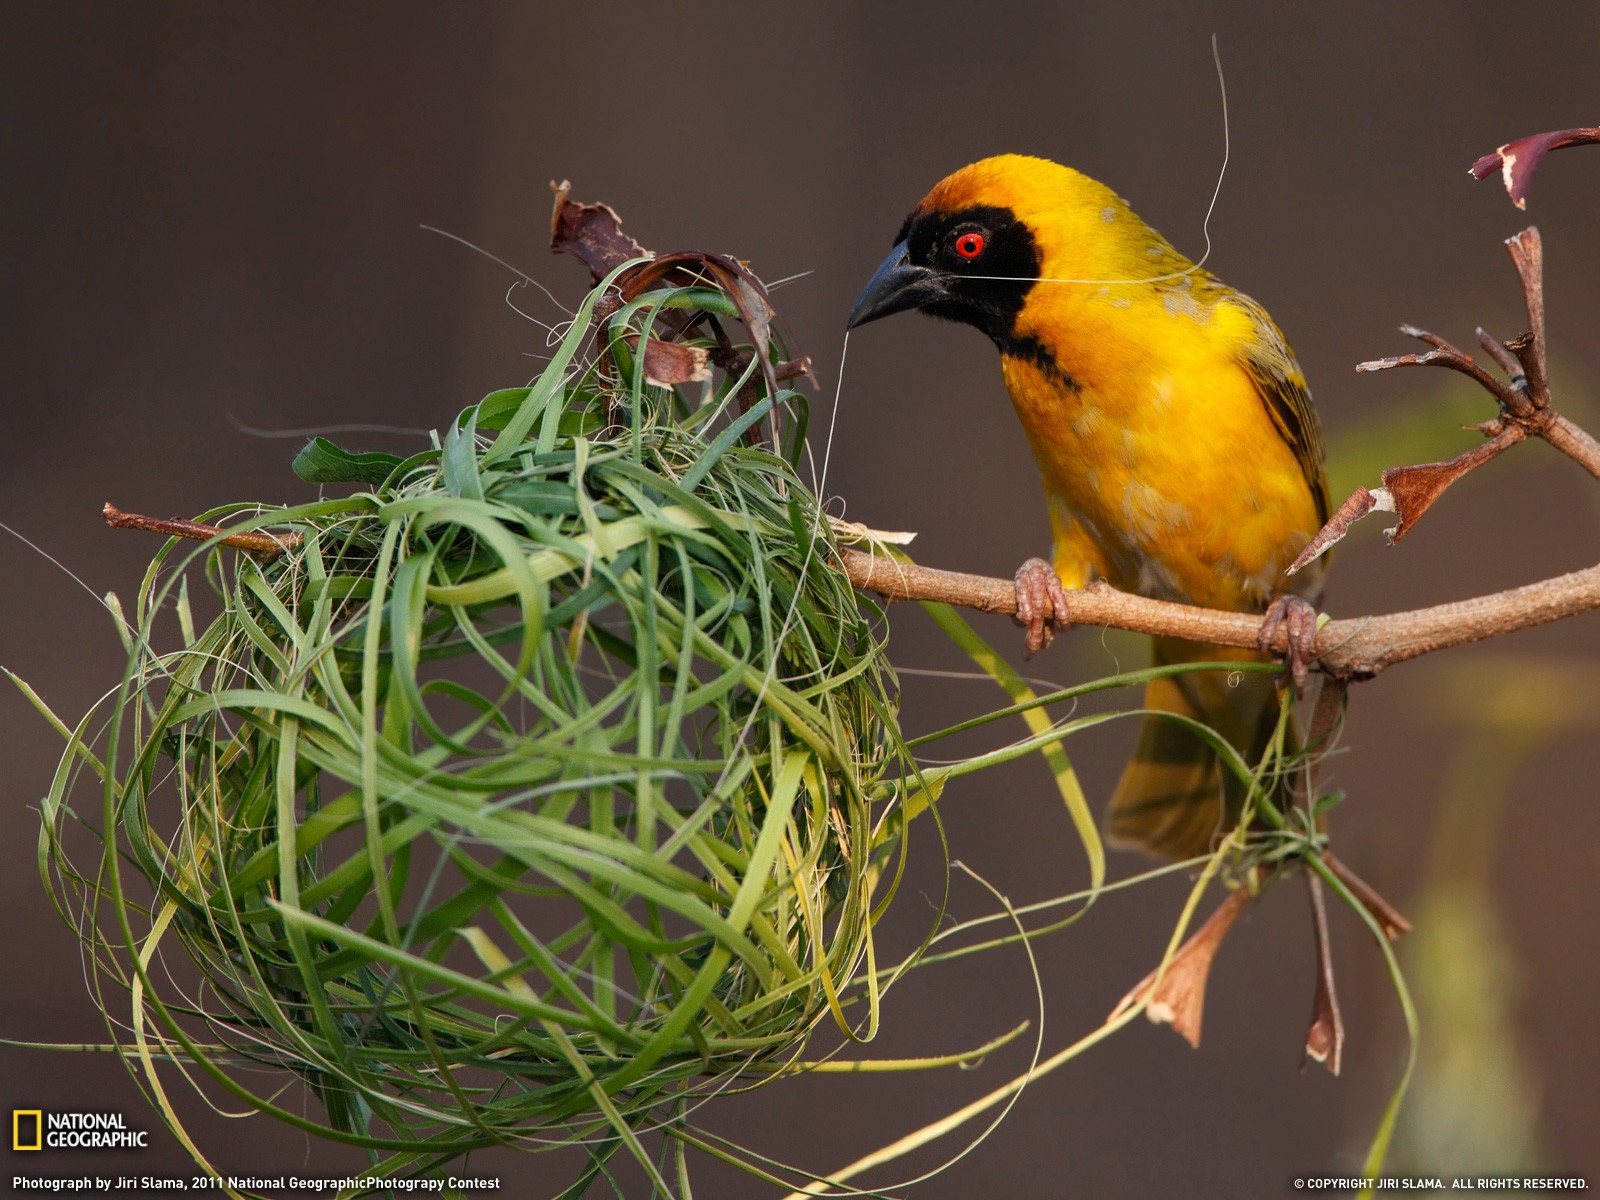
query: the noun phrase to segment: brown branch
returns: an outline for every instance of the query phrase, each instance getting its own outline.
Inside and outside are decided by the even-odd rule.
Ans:
[[[1498,593],[1410,611],[1329,621],[1318,631],[1313,655],[1323,672],[1344,679],[1369,678],[1395,664],[1437,650],[1481,640],[1600,608],[1600,567],[1596,566]],[[1082,590],[1068,591],[1072,624],[1118,628],[1255,651],[1263,616],[1208,609],[1138,596],[1095,583]],[[854,585],[893,600],[931,600],[1003,614],[1016,612],[1014,580],[945,571],[878,556],[852,548],[841,549],[841,567]],[[1274,647],[1280,653],[1287,649],[1286,634],[1281,630]]]
[[[1553,446],[1577,462],[1593,476],[1600,480],[1600,442],[1568,419],[1555,413],[1552,420],[1541,432],[1541,436]]]
[[[303,539],[300,533],[275,534],[253,531],[229,533],[221,527],[187,520],[155,518],[123,511],[106,502],[102,511],[108,525],[117,528],[127,528],[202,541],[219,540],[220,544],[272,556],[299,546]]]

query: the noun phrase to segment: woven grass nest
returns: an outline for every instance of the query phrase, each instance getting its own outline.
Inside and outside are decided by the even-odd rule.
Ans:
[[[829,1010],[847,1027],[874,1008],[871,926],[891,887],[905,760],[874,608],[834,569],[832,532],[794,468],[803,442],[803,398],[782,386],[785,350],[755,280],[729,259],[669,256],[611,272],[582,308],[536,383],[487,396],[413,458],[350,453],[318,439],[295,462],[303,477],[365,489],[297,507],[222,506],[204,519],[285,533],[289,550],[271,557],[171,539],[155,557],[124,630],[130,656],[122,685],[77,724],[45,808],[47,855],[56,902],[91,949],[95,986],[121,1041],[142,1048],[142,1086],[176,1123],[156,1062],[164,1057],[264,1111],[420,1169],[484,1144],[618,1146],[755,1066],[796,1054]],[[282,1097],[284,1074],[295,1072],[326,1105],[325,1123]],[[737,347],[727,337],[736,316],[754,337]]]

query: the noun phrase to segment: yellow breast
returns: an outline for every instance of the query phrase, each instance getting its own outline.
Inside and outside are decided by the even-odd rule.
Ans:
[[[1320,525],[1312,489],[1237,352],[1241,339],[1257,335],[1247,311],[1228,302],[1229,290],[1200,274],[1161,285],[1037,285],[1018,330],[1039,353],[1002,355],[1004,379],[1041,469],[1051,508],[1058,569],[1070,586],[1098,576],[1127,591],[1228,609],[1253,609],[1290,582],[1281,572]]]

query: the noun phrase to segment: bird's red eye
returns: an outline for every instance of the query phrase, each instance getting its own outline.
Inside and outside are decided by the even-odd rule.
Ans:
[[[974,232],[967,232],[959,236],[955,242],[955,250],[962,257],[968,259],[974,259],[981,255],[986,245],[986,239],[982,233]]]

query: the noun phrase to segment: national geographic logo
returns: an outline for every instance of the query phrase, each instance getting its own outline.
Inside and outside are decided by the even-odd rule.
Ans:
[[[12,1150],[17,1151],[38,1151],[44,1149],[123,1149],[148,1148],[148,1131],[128,1129],[122,1113],[50,1112],[17,1109],[12,1111]]]
[[[42,1149],[42,1137],[43,1127],[42,1110],[13,1110],[12,1119],[12,1149],[16,1151],[35,1151]]]

